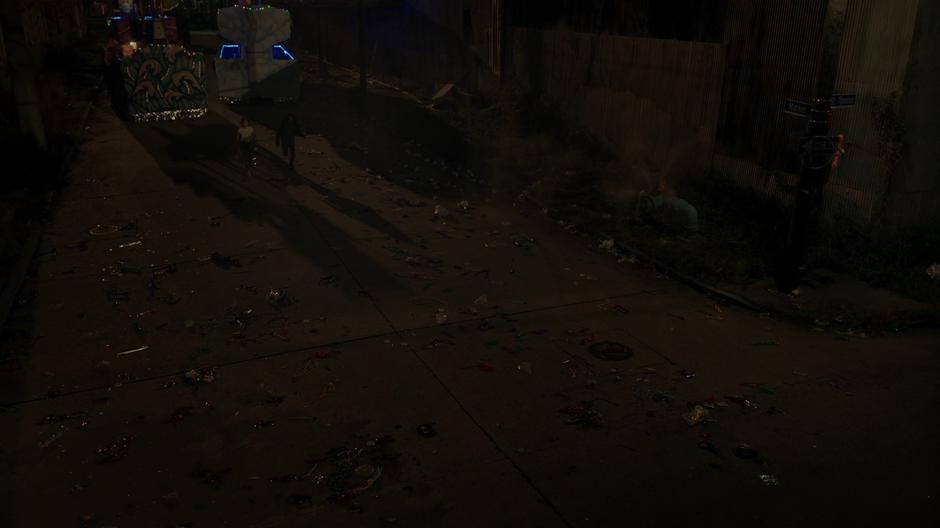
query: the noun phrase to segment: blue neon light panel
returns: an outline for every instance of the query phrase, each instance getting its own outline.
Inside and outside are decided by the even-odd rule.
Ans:
[[[223,44],[220,49],[219,58],[225,60],[237,59],[241,58],[241,46],[236,44]]]
[[[282,44],[277,44],[272,47],[273,59],[276,60],[285,60],[292,61],[296,59],[291,52]]]

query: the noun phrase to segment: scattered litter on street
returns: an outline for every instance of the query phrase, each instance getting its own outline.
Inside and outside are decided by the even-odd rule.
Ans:
[[[745,396],[736,395],[734,396],[729,396],[728,400],[737,404],[745,409],[754,409],[758,408],[758,404],[744,397]]]
[[[764,341],[759,341],[752,343],[752,346],[759,347],[770,347],[779,346],[779,343],[775,341],[771,340],[768,340]]]
[[[122,437],[111,444],[107,446],[99,448],[96,452],[99,455],[103,455],[103,458],[99,460],[100,464],[111,462],[124,458],[128,455],[130,444],[136,439],[134,435],[128,435]]]
[[[632,356],[633,352],[631,348],[621,343],[606,341],[594,343],[589,346],[589,352],[596,358],[608,361],[620,361],[628,359]]]
[[[428,438],[436,436],[437,432],[435,428],[436,423],[428,423],[419,425],[416,430],[419,435],[423,437]]]
[[[120,226],[110,225],[97,225],[89,230],[89,234],[93,236],[99,236],[108,235],[116,233],[120,230]]]
[[[736,457],[746,460],[759,460],[759,455],[758,451],[749,445],[744,443],[741,443],[732,450]]]
[[[184,374],[183,379],[185,382],[193,384],[200,383],[213,383],[216,378],[216,369],[213,367],[205,367],[198,369],[191,369]]]
[[[778,486],[779,483],[777,478],[773,475],[767,474],[762,474],[758,476],[760,479],[766,486],[771,487]]]
[[[936,281],[940,281],[940,263],[935,263],[928,267],[926,271],[930,278]]]
[[[664,391],[659,390],[654,392],[652,396],[653,401],[660,403],[670,403],[674,401],[674,397],[670,392]]]
[[[284,307],[295,303],[295,299],[286,294],[283,289],[271,288],[268,294],[268,300],[269,304],[277,308]]]
[[[594,408],[593,402],[589,401],[582,401],[581,403],[566,407],[559,412],[569,415],[567,422],[570,425],[580,425],[586,427],[600,427],[604,425],[604,419],[600,412]]]
[[[217,266],[223,269],[229,269],[233,267],[241,267],[241,263],[239,260],[232,257],[224,256],[217,252],[213,252],[210,257],[211,262]]]
[[[147,350],[149,349],[149,346],[145,345],[140,347],[132,349],[117,353],[117,356],[124,356],[128,355]]]
[[[222,485],[223,477],[232,470],[228,468],[217,470],[209,470],[207,469],[194,471],[192,474],[193,477],[198,479],[207,485],[216,488],[220,487]]]
[[[690,412],[682,415],[682,417],[686,422],[689,426],[693,426],[703,422],[710,415],[709,411],[700,405],[696,405]]]
[[[108,300],[114,303],[124,302],[128,302],[130,298],[129,292],[123,291],[111,291],[107,293],[108,297]]]
[[[194,406],[185,406],[177,408],[172,414],[171,418],[173,421],[178,423],[184,421],[188,417],[192,415],[194,411]]]

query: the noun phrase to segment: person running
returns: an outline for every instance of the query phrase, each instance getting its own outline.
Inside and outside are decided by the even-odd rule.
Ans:
[[[303,137],[304,135],[300,128],[298,121],[293,113],[289,113],[282,122],[276,134],[276,145],[281,147],[283,155],[289,159],[290,166],[293,167],[295,158],[295,137],[299,135]]]

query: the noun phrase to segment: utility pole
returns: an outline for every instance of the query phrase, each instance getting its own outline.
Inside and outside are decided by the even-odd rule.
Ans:
[[[807,135],[802,142],[804,149],[802,167],[795,203],[785,242],[775,275],[776,287],[782,292],[789,293],[795,291],[799,286],[809,238],[818,228],[819,212],[825,186],[828,182],[834,154],[837,149],[830,134],[833,103],[838,107],[854,105],[854,96],[833,96],[838,69],[842,38],[844,32],[847,0],[828,0],[824,22],[822,46],[813,104],[809,105],[795,101],[787,101],[785,108],[787,113],[809,117]]]
[[[6,2],[0,13],[0,21],[3,25],[4,42],[21,132],[32,138],[36,145],[44,151],[48,147],[35,80],[35,66],[40,58],[27,40],[22,19],[21,4],[17,2]]]
[[[363,0],[358,0],[358,22],[359,44],[359,56],[360,84],[361,95],[364,100],[368,92],[367,91],[366,57],[367,55],[366,47],[365,8]]]

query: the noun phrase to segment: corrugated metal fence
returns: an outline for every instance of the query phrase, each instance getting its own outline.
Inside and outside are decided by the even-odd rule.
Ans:
[[[784,201],[789,201],[799,170],[798,143],[806,128],[806,121],[783,113],[784,99],[811,101],[819,62],[822,30],[826,0],[798,0],[790,2],[755,0],[735,0],[730,3],[726,25],[727,65],[714,161],[715,171],[730,177],[740,184]]]
[[[849,3],[836,87],[839,93],[857,93],[859,97],[856,107],[834,111],[833,132],[846,134],[849,145],[841,167],[834,172],[827,190],[826,211],[830,214],[838,214],[864,221],[872,219],[880,210],[887,191],[887,180],[896,168],[891,166],[889,147],[881,141],[880,135],[890,123],[886,123],[898,105],[903,91],[918,8],[918,0],[856,0]]]
[[[512,66],[514,77],[525,81],[564,115],[580,124],[625,160],[644,161],[662,167],[677,144],[691,142],[711,146],[714,140],[720,105],[719,97],[724,61],[722,45],[695,42],[512,28]]]
[[[726,33],[728,64],[713,168],[743,185],[786,202],[790,202],[800,168],[798,143],[805,130],[806,120],[783,114],[783,103],[786,98],[812,102],[817,66],[819,61],[825,0],[796,0],[792,2],[753,0],[733,0],[729,11]],[[823,207],[823,216],[843,216],[864,224],[878,213],[886,192],[886,179],[891,172],[879,135],[878,111],[902,93],[919,0],[849,0],[835,91],[842,93],[857,93],[859,97],[856,107],[834,111],[833,134],[846,134],[849,145],[840,168],[832,173]]]

